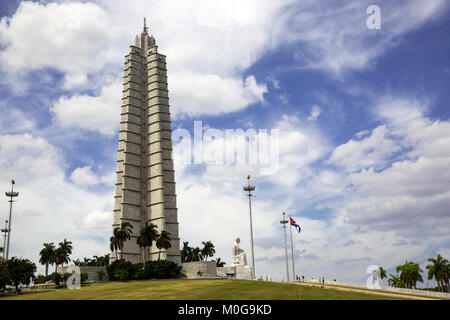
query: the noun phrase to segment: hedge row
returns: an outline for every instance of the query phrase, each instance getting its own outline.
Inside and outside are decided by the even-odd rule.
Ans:
[[[65,283],[67,280],[72,274],[70,273],[66,273],[62,275],[62,274],[55,272],[47,276],[41,275],[37,276],[34,282],[36,284],[41,284],[51,280],[52,281],[57,285],[61,283]],[[89,275],[85,272],[81,272],[80,277],[81,282],[83,282],[87,280]]]
[[[173,261],[163,260],[149,261],[144,264],[140,263],[134,264],[128,261],[122,259],[120,260],[116,260],[109,264],[106,268],[108,274],[109,280],[113,281],[122,280],[122,281],[131,280],[158,279],[163,279],[178,278],[182,276],[181,271],[182,267],[174,262]]]

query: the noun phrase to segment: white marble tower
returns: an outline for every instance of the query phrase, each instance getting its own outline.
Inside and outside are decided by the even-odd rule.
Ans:
[[[167,80],[166,57],[159,53],[153,35],[149,36],[144,17],[144,29],[140,36],[136,36],[135,43],[131,45],[129,54],[125,56],[125,63],[117,167],[117,174],[113,224],[113,229],[119,226],[121,222],[129,222],[133,227],[132,238],[125,243],[122,251],[118,254],[123,258],[134,263],[158,259],[158,250],[154,244],[149,255],[136,244],[136,240],[143,226],[147,223],[152,223],[156,225],[159,232],[165,230],[171,233],[171,248],[167,250],[162,249],[161,259],[167,259],[181,264],[176,199],[174,167],[172,157],[171,127]],[[111,258],[116,259],[115,252],[111,252]]]

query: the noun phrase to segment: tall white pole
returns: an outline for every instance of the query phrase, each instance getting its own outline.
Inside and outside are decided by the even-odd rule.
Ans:
[[[287,244],[286,231],[286,225],[288,222],[285,218],[285,212],[283,212],[283,220],[282,220],[279,222],[283,224],[284,233],[285,247],[286,266],[286,277],[288,283],[289,281],[289,275],[288,258]]]
[[[10,208],[8,224],[8,234],[7,241],[6,256],[6,260],[8,260],[9,256],[10,239],[11,227],[12,206],[13,201],[14,203],[13,197],[17,197],[19,193],[14,191],[13,189],[15,182],[14,180],[11,181],[12,185],[11,190],[10,192],[5,192],[6,196],[11,198],[10,199],[9,201],[10,203]]]
[[[292,265],[292,273],[293,281],[297,280],[296,279],[295,274],[295,266],[294,259],[295,261],[294,252],[292,236],[292,227],[289,218],[289,227],[290,233],[291,247]]]
[[[250,222],[250,232],[251,246],[252,264],[252,279],[255,279],[255,269],[254,254],[254,250],[253,235],[252,218],[251,199],[251,195],[249,190],[249,204]]]
[[[244,191],[248,191],[249,203],[249,207],[250,227],[250,234],[251,248],[252,268],[252,279],[255,279],[255,271],[254,252],[253,234],[252,219],[251,196],[252,196],[251,191],[255,190],[255,186],[251,186],[250,183],[250,175],[247,176],[248,181],[248,185],[243,187]]]

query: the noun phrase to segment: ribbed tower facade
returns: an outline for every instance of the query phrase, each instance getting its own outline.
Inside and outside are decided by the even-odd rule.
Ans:
[[[148,249],[141,248],[135,243],[141,229],[149,222],[156,225],[159,232],[164,230],[170,233],[172,247],[167,250],[162,249],[160,258],[170,260],[181,263],[176,200],[174,167],[172,157],[171,123],[168,93],[166,57],[159,53],[153,36],[149,36],[144,18],[144,29],[140,36],[136,36],[135,43],[131,45],[129,54],[125,56],[125,63],[117,167],[117,173],[113,225],[113,230],[123,222],[128,222],[133,226],[131,239],[125,242],[122,250],[118,250],[119,257],[134,263],[158,259],[159,250],[154,243],[148,255]],[[115,251],[110,253],[113,260],[117,258]]]

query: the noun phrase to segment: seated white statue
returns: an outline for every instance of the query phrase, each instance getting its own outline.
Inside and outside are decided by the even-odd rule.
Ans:
[[[240,240],[239,236],[235,241],[233,246],[232,253],[232,262],[231,266],[237,266],[235,265],[243,266],[247,266],[246,254],[245,254],[244,250],[239,247]]]

